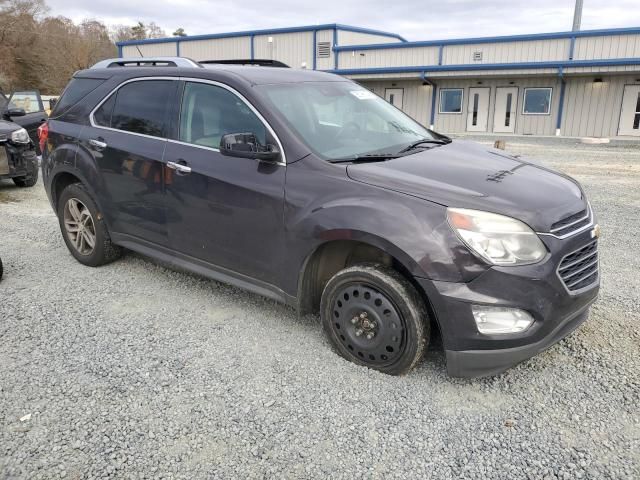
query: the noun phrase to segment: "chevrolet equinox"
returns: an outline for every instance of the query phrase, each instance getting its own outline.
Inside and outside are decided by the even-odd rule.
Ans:
[[[496,374],[546,349],[583,323],[599,290],[598,228],[582,187],[572,178],[497,150],[462,140],[454,140],[427,129],[368,90],[350,80],[328,73],[282,68],[197,63],[184,58],[110,59],[74,75],[47,123],[39,129],[44,184],[68,249],[79,262],[94,267],[116,260],[124,248],[292,305],[302,314],[318,311],[324,330],[335,350],[349,361],[393,375],[405,374],[419,362],[436,327],[440,330],[449,375],[467,377]]]

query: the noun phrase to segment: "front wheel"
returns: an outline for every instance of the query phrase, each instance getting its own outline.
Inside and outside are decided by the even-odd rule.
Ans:
[[[413,285],[395,270],[381,265],[367,264],[353,266],[340,271],[329,280],[323,292],[321,302],[321,316],[324,330],[334,347],[341,356],[357,364],[369,367],[391,375],[401,375],[407,373],[420,361],[428,344],[430,323],[424,303]]]
[[[39,170],[37,164],[37,160],[35,164],[31,169],[31,171],[27,175],[19,177],[14,177],[13,180],[15,185],[22,188],[31,187],[37,184],[39,174]]]

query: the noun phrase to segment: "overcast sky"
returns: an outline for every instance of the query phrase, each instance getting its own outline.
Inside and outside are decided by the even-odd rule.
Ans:
[[[155,21],[170,35],[177,27],[183,27],[189,35],[327,23],[340,23],[389,31],[400,34],[409,40],[419,40],[561,31],[571,30],[574,0],[364,0],[348,2],[337,0],[300,1],[282,0],[226,0],[218,1],[196,0],[47,0],[52,15],[64,15],[76,21],[92,17],[108,24],[133,24],[139,20],[145,22]],[[584,0],[582,29],[640,26],[640,0]]]

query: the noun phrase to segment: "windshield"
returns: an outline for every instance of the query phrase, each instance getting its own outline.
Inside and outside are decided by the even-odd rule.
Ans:
[[[434,140],[435,136],[428,130],[399,110],[368,90],[352,82],[312,82],[308,83],[259,85],[259,87],[273,106],[286,120],[292,129],[298,133],[314,153],[324,159],[336,159],[378,154],[396,154],[409,145],[422,139]]]

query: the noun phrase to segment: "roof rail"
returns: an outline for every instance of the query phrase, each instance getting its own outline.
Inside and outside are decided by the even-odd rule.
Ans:
[[[205,64],[216,64],[239,65],[252,65],[268,67],[290,68],[289,66],[282,62],[276,60],[266,59],[230,59],[226,60],[203,60],[198,63]]]
[[[112,58],[101,61],[93,65],[90,69],[107,68],[134,66],[148,67],[159,66],[198,68],[203,68],[200,64],[191,59],[184,57],[136,57],[134,58]]]

